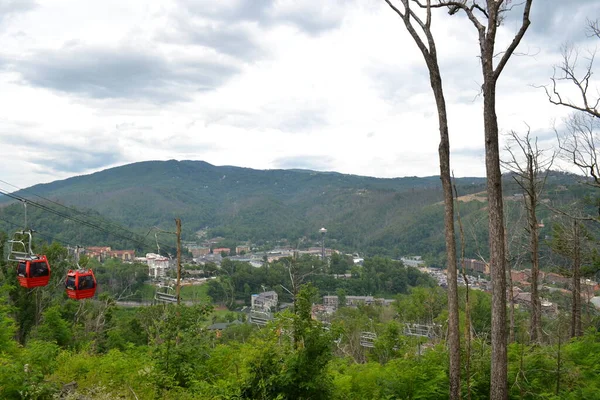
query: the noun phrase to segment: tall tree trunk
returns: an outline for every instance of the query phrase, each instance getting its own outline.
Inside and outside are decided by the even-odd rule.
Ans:
[[[512,274],[512,266],[513,260],[509,259],[510,255],[508,240],[508,236],[509,235],[505,234],[504,241],[504,249],[506,260],[505,259],[506,271],[506,277],[508,285],[508,289],[509,315],[509,328],[508,339],[509,343],[513,343],[515,340],[515,309]],[[505,229],[506,232],[506,226]]]
[[[440,138],[440,143],[438,148],[440,167],[440,177],[443,187],[445,211],[444,217],[447,258],[448,308],[449,310],[448,321],[449,370],[450,400],[460,399],[460,347],[457,275],[456,242],[454,224],[454,213],[453,192],[451,178],[450,163],[449,133],[446,107],[441,76],[437,56],[435,41],[430,29],[431,23],[431,9],[429,1],[426,7],[426,20],[422,20],[410,10],[409,0],[401,0],[402,9],[394,6],[390,0],[385,0],[388,5],[401,17],[407,30],[419,48],[428,68],[431,86],[437,106]],[[414,19],[423,35],[417,33],[412,22]]]
[[[539,278],[539,253],[538,224],[536,212],[537,204],[537,191],[535,179],[533,154],[527,154],[528,194],[526,201],[528,202],[527,207],[530,235],[530,250],[532,267],[531,274],[531,306],[532,308],[530,316],[530,334],[531,342],[539,342],[541,339],[541,303],[538,290]]]
[[[571,333],[571,337],[577,337],[582,335],[581,306],[581,284],[580,267],[581,261],[580,238],[579,226],[577,221],[573,221],[573,255],[572,300],[572,310]]]
[[[506,306],[506,292],[505,257],[503,203],[498,137],[498,127],[496,111],[495,96],[496,83],[493,74],[492,62],[493,58],[493,42],[488,42],[484,47],[482,62],[485,83],[483,87],[484,103],[485,152],[489,219],[489,235],[492,296],[491,348],[491,373],[490,400],[503,400],[508,398],[507,363]]]
[[[506,264],[506,274],[508,282],[509,311],[509,343],[513,343],[515,340],[515,309],[513,287],[512,272],[512,268],[511,264],[507,259]],[[505,234],[505,257],[508,257],[509,252],[508,247],[508,240]]]
[[[449,135],[445,102],[441,78],[437,64],[432,69],[430,66],[430,80],[437,106],[440,138],[440,143],[438,148],[440,167],[440,178],[442,182],[445,212],[444,214],[446,250],[447,254],[447,275],[448,317],[449,376],[450,384],[450,399],[460,399],[460,350],[457,274],[456,242],[454,220],[454,204],[450,165],[450,154]]]

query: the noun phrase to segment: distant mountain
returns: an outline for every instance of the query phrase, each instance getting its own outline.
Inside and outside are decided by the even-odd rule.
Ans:
[[[258,170],[229,166],[216,166],[200,161],[179,161],[171,160],[135,163],[86,175],[34,186],[14,194],[43,202],[32,193],[65,205],[86,211],[94,221],[102,221],[96,217],[107,218],[143,235],[154,225],[173,230],[173,218],[182,218],[185,239],[193,239],[196,231],[208,229],[208,233],[240,241],[250,240],[255,243],[285,238],[295,245],[301,237],[310,244],[319,238],[318,229],[324,225],[328,230],[327,239],[329,244],[345,249],[369,253],[386,253],[391,255],[418,254],[440,257],[444,253],[441,186],[439,177],[413,177],[386,179],[308,170]],[[111,238],[109,234],[92,233],[87,227],[41,210],[32,210],[30,221],[39,231],[62,240],[91,244],[125,243],[123,238]],[[0,229],[11,231],[22,221],[20,205],[10,205],[7,198],[0,198]],[[460,195],[476,194],[485,190],[485,178],[457,178],[456,183]],[[486,206],[485,202],[472,200],[461,206],[465,219],[481,220]],[[549,180],[549,189],[576,184],[574,176],[556,173]],[[518,191],[508,178],[506,192]],[[487,243],[487,239],[482,237],[478,243]],[[480,227],[485,233],[487,223]]]

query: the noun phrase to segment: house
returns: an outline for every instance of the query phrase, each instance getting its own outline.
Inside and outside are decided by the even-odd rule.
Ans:
[[[235,250],[236,254],[246,253],[250,253],[250,246],[244,245],[240,246],[236,246]]]
[[[511,270],[511,278],[513,282],[513,284],[525,284],[529,282],[531,274],[531,270],[527,269],[523,270]]]
[[[271,250],[267,254],[266,252],[268,262],[272,262],[278,260],[282,258],[289,257],[293,256],[294,252],[292,249],[286,248],[279,248]]]
[[[192,254],[193,258],[197,258],[205,255],[210,254],[210,248],[208,247],[194,247],[196,248],[191,248],[190,251]]]
[[[135,257],[135,251],[133,250],[113,250],[108,253],[109,258],[118,258],[122,260],[122,261],[131,262]]]
[[[301,251],[298,253],[302,254],[321,255],[323,250],[322,247],[311,247],[306,251]],[[325,256],[330,257],[335,251],[335,253],[339,253],[338,251],[333,249],[327,248],[325,248]]]
[[[107,258],[107,254],[111,251],[111,248],[109,247],[91,246],[93,247],[86,247],[85,249],[85,253],[89,258],[93,258],[99,261],[102,261]]]
[[[227,255],[229,255],[230,251],[230,248],[214,248],[213,250],[213,254],[220,254],[224,252]]]
[[[468,270],[485,274],[490,274],[490,271],[489,264],[483,261],[475,259],[463,259],[462,264],[463,267]]]
[[[251,308],[254,310],[258,309],[263,310],[275,310],[277,306],[278,302],[278,294],[274,291],[266,291],[268,292],[263,292],[259,294],[252,294],[251,299]]]
[[[111,247],[95,247],[93,246],[85,248],[85,253],[88,257],[97,259],[97,260],[102,262],[108,258],[118,258],[122,260],[122,261],[131,262],[135,259],[135,250],[112,250]]]

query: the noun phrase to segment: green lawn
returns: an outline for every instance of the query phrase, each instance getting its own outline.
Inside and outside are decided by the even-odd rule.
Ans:
[[[181,288],[181,299],[184,301],[188,301],[212,303],[212,300],[207,293],[208,285],[204,284],[205,285],[183,286]],[[146,283],[139,289],[135,295],[129,297],[124,300],[143,302],[152,302],[154,299],[157,288],[154,284]],[[175,287],[174,290],[169,292],[170,293],[175,294]]]

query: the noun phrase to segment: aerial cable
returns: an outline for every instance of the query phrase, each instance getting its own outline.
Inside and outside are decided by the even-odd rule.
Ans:
[[[66,241],[59,239],[53,236],[46,233],[43,233],[36,230],[35,232],[36,234],[37,235],[45,237],[53,241],[61,243],[66,246],[71,246],[71,244],[66,242]],[[22,228],[21,225],[0,217],[0,221],[2,221],[18,228]]]
[[[151,232],[155,230],[154,234],[156,242],[157,250],[157,254],[161,255],[160,254],[161,250],[160,249],[160,245],[158,239],[158,233],[163,233],[176,235],[177,233],[176,232],[166,231],[155,226],[148,231],[148,233],[144,237],[148,237]],[[167,251],[165,251],[165,253],[171,260],[172,258],[172,254],[171,254]]]
[[[120,233],[115,232],[87,221],[60,212],[42,204],[28,200],[28,203],[34,206],[43,210],[72,221],[77,222],[84,225],[89,227],[128,241],[135,243],[143,247],[147,247],[148,243],[144,241],[139,240],[132,237],[125,236]],[[26,199],[4,191],[0,189],[0,194],[3,194],[16,200],[20,200],[21,201]]]
[[[126,230],[125,229],[113,222],[107,220],[103,220],[98,217],[88,214],[76,209],[65,206],[65,205],[35,193],[30,190],[21,188],[17,186],[6,181],[0,179],[0,182],[10,186],[14,188],[18,191],[27,193],[51,203],[68,210],[85,216],[91,218],[96,219],[100,222],[105,222],[103,223],[111,224],[120,229]],[[14,195],[17,192],[13,192]]]
[[[46,201],[66,209],[70,211],[84,216],[88,218],[91,218],[98,222],[113,226],[113,227],[126,232],[134,236],[142,237],[142,235],[131,231],[107,219],[87,214],[77,209],[71,208],[52,200],[37,194],[27,189],[23,189],[6,181],[0,179],[1,182],[23,192],[29,193]],[[126,238],[122,236],[119,237],[138,243],[144,243],[144,246],[148,246],[148,243],[139,240]],[[14,195],[14,193],[10,194],[0,188],[0,193],[6,194],[8,196],[17,199]],[[78,222],[82,222],[70,216],[60,215],[65,218],[71,219]],[[163,243],[162,246],[174,248]],[[22,201],[28,201],[24,198],[18,198]],[[101,228],[107,233],[106,228]],[[112,235],[119,236],[113,232]],[[90,223],[87,220],[86,223]]]

